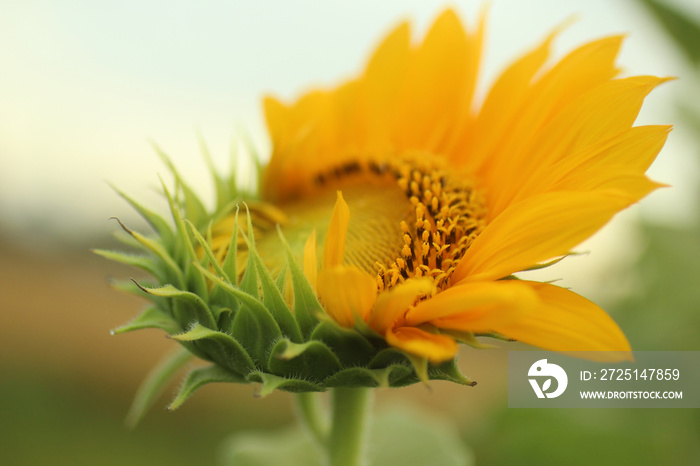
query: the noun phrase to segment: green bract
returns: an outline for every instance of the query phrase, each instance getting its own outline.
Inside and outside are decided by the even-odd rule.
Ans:
[[[222,262],[217,261],[210,248],[211,224],[229,213],[245,215],[245,200],[256,199],[256,194],[238,189],[234,173],[224,179],[213,169],[207,151],[202,147],[215,183],[217,197],[216,208],[211,213],[183,180],[167,157],[158,150],[174,176],[176,186],[172,194],[163,183],[163,191],[170,207],[172,224],[123,193],[116,190],[152,227],[154,234],[146,235],[136,232],[119,222],[125,233],[117,236],[136,252],[129,253],[101,250],[94,251],[109,259],[143,269],[153,277],[151,282],[124,281],[115,283],[116,288],[148,298],[150,304],[135,320],[114,330],[115,334],[147,328],[159,328],[185,349],[176,352],[158,365],[143,384],[132,407],[131,421],[136,422],[161,390],[193,356],[209,362],[209,366],[195,369],[189,373],[169,409],[176,409],[199,387],[210,382],[256,383],[261,385],[257,395],[264,396],[277,389],[293,392],[320,392],[332,387],[399,387],[430,379],[442,379],[468,385],[475,384],[460,373],[454,360],[434,367],[387,346],[383,338],[368,329],[349,329],[339,326],[327,316],[283,236],[279,233],[279,247],[286,251],[286,262],[279,277],[272,276],[256,249],[249,217],[247,234],[234,227],[228,251]],[[237,269],[238,237],[244,235],[248,264],[240,279]]]

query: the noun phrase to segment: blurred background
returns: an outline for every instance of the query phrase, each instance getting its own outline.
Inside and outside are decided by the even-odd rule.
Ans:
[[[396,22],[409,17],[420,35],[447,3],[440,1],[330,2],[306,0],[293,2],[97,1],[9,0],[0,4],[0,463],[9,465],[68,464],[135,465],[217,464],[223,441],[234,432],[281,429],[293,423],[292,399],[285,392],[254,400],[252,386],[207,386],[175,413],[164,412],[170,391],[133,432],[122,422],[139,382],[173,344],[155,329],[112,337],[108,331],[134,317],[144,302],[108,288],[108,277],[131,277],[135,272],[90,254],[89,248],[114,248],[112,215],[139,229],[144,225],[108,186],[110,182],[161,213],[167,209],[155,191],[159,173],[166,172],[148,142],[155,140],[201,193],[213,199],[213,190],[197,145],[196,132],[201,130],[219,167],[228,169],[230,143],[244,128],[264,155],[269,150],[259,101],[268,92],[289,100],[311,86],[332,85],[358,71],[375,44]],[[639,118],[638,124],[674,124],[675,131],[650,172],[652,178],[672,185],[629,210],[580,248],[591,253],[571,258],[544,272],[543,279],[556,279],[602,305],[619,322],[636,350],[700,350],[697,337],[700,326],[700,218],[697,204],[700,138],[700,4],[692,0],[538,1],[496,0],[491,2],[482,88],[509,62],[574,14],[578,19],[556,42],[557,57],[584,42],[607,34],[628,33],[619,61],[626,74],[651,74],[681,78],[651,93]],[[700,412],[696,409],[508,410],[506,387],[507,350],[520,347],[502,344],[501,350],[462,350],[460,365],[479,385],[470,389],[445,383],[379,391],[376,409],[401,402],[450,419],[480,464],[695,464],[700,456]],[[472,25],[482,1],[452,1],[464,20]]]

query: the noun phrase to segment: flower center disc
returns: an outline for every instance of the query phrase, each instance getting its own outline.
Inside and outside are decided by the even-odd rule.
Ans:
[[[287,217],[281,229],[294,250],[300,251],[311,233],[315,228],[320,252],[323,246],[336,199],[336,191],[341,190],[350,212],[343,264],[355,266],[377,277],[378,290],[388,289],[412,277],[432,277],[438,290],[446,287],[453,270],[473,240],[483,230],[485,213],[484,203],[468,182],[450,175],[440,167],[434,157],[418,154],[387,163],[350,163],[315,176],[313,195],[276,205]],[[284,255],[274,251],[276,234],[265,234],[258,240],[258,248],[274,273]]]

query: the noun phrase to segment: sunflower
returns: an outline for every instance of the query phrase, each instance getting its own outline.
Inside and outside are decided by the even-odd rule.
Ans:
[[[608,222],[617,213],[661,186],[644,175],[668,137],[670,126],[633,126],[646,95],[666,79],[649,76],[619,77],[615,62],[623,37],[608,37],[582,45],[551,66],[547,62],[556,32],[505,69],[479,104],[475,98],[485,23],[483,15],[474,29],[466,30],[453,10],[447,10],[439,16],[420,43],[412,43],[409,23],[401,23],[383,40],[360,75],[332,89],[314,90],[287,104],[268,96],[263,104],[274,151],[262,177],[261,198],[249,206],[258,252],[271,272],[280,274],[285,257],[275,228],[277,224],[298,258],[328,317],[341,326],[372,332],[407,355],[436,364],[455,358],[459,342],[478,344],[474,336],[487,335],[516,340],[554,351],[630,351],[629,343],[615,322],[595,303],[556,285],[519,279],[513,275],[561,258]],[[214,226],[212,248],[223,256],[235,221],[232,215]],[[245,251],[239,248],[240,274],[245,269]]]

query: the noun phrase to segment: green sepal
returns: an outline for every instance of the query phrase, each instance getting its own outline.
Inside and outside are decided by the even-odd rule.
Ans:
[[[278,233],[286,253],[292,280],[294,300],[294,314],[304,338],[308,338],[319,320],[314,316],[325,313],[316,295],[298,263],[294,258],[290,246],[284,237],[278,225]]]
[[[126,227],[117,217],[112,217],[118,222],[122,229],[136,240],[139,244],[159,257],[166,266],[166,270],[171,274],[167,277],[174,279],[179,286],[184,286],[184,277],[180,268],[175,261],[165,249],[162,245],[155,241],[144,236]]]
[[[121,292],[144,298],[143,291],[132,279],[125,280],[110,278],[108,281],[109,286],[114,289]],[[160,307],[167,308],[165,305],[161,306],[165,301],[164,299],[151,295],[147,295],[146,298],[147,299]],[[157,284],[142,280],[141,285],[149,288],[156,287]]]
[[[320,384],[303,379],[282,377],[260,371],[250,372],[246,379],[249,382],[258,383],[262,384],[256,396],[261,398],[265,397],[277,389],[295,393],[310,392],[318,392],[325,391],[325,388]]]
[[[215,270],[226,282],[231,283],[231,281],[229,277],[216,259],[208,243],[205,239],[199,232],[194,224],[188,220],[185,220],[185,222],[190,228],[190,230],[197,241],[204,251],[207,258],[208,258],[209,262]]]
[[[282,339],[275,344],[270,355],[268,366],[270,371],[274,374],[287,377],[302,374],[308,379],[320,382],[333,373],[341,369],[341,362],[328,346],[317,340],[312,340],[302,344],[298,344],[286,339]]]
[[[206,384],[219,382],[230,383],[239,383],[243,384],[248,383],[246,379],[217,365],[214,365],[192,370],[186,377],[175,398],[167,408],[170,411],[177,409],[197,390]]]
[[[288,271],[288,267],[287,262],[283,263],[278,276],[275,281],[275,285],[278,290],[282,296],[285,296],[285,290],[287,285],[287,281],[289,277]]]
[[[171,172],[175,179],[182,189],[185,197],[185,216],[195,223],[197,226],[207,221],[208,216],[206,209],[199,198],[184,180],[168,156],[158,145],[152,142],[152,146],[161,159]]]
[[[174,234],[169,224],[159,215],[137,202],[132,198],[114,186],[110,184],[113,190],[136,210],[147,222],[160,237],[163,242],[167,246],[172,246],[174,242]]]
[[[439,365],[430,365],[428,368],[428,378],[436,380],[445,380],[467,386],[475,386],[477,383],[469,378],[462,374],[458,367],[455,359],[450,360]]]
[[[264,168],[261,154],[260,154],[255,145],[249,132],[244,128],[239,128],[238,135],[241,139],[243,144],[254,164],[256,177],[256,187],[260,187],[261,183],[261,179]]]
[[[247,305],[251,310],[258,315],[257,319],[267,326],[271,327],[270,334],[278,335],[276,339],[281,338],[282,334],[279,326],[268,309],[257,299],[241,289],[236,287],[231,284],[227,283],[220,277],[205,269],[200,265],[195,263],[205,276],[220,286],[224,290],[236,298],[243,304]]]
[[[139,422],[175,376],[189,361],[193,359],[193,355],[185,348],[179,347],[177,349],[166,356],[150,371],[139,387],[130,407],[125,420],[126,425],[130,428],[134,428]]]
[[[107,259],[126,265],[138,268],[147,272],[155,277],[161,277],[162,273],[158,268],[156,263],[150,258],[144,255],[119,252],[100,249],[91,249],[92,252]]]
[[[281,332],[272,318],[268,313],[256,312],[247,305],[242,305],[237,311],[232,323],[230,333],[245,348],[257,367],[267,369],[267,364],[269,360],[269,355],[272,349],[272,342],[279,340],[281,337]]]
[[[411,373],[400,380],[394,380],[391,386],[395,387],[409,385],[420,381],[427,382],[428,378],[427,371],[427,360],[411,356],[394,348],[385,348],[377,353],[367,366],[372,369],[380,369],[397,365],[407,367]]]
[[[191,329],[184,333],[170,337],[178,341],[184,341],[195,342],[205,352],[209,355],[210,359],[229,370],[238,374],[244,375],[254,370],[255,366],[251,358],[243,347],[236,339],[229,335],[219,331],[209,329],[199,324],[195,324]]]
[[[193,244],[187,229],[180,209],[174,200],[162,179],[161,180],[162,187],[168,201],[176,227],[176,257],[183,263],[184,275],[188,288],[193,290],[198,296],[208,297],[208,291],[204,277],[198,269],[192,267],[190,262],[196,260],[197,255]]]
[[[248,221],[249,236],[245,238],[248,248],[249,257],[256,268],[257,273],[262,289],[264,302],[282,331],[282,333],[293,341],[299,343],[303,341],[300,328],[270,274],[264,264],[255,247],[253,235],[253,229],[249,213],[247,221]]]
[[[237,205],[234,220],[234,224],[229,245],[226,256],[223,261],[222,268],[233,284],[237,284],[238,273],[237,268],[238,235],[238,215],[239,209]]]
[[[428,366],[429,366],[427,358],[417,356],[409,354],[405,354],[406,357],[410,362],[416,375],[421,382],[428,384],[429,380]]]
[[[155,307],[147,307],[139,316],[128,323],[112,330],[111,333],[115,335],[148,328],[158,328],[170,334],[175,334],[182,331],[181,326],[170,316],[161,310]]]
[[[376,353],[374,346],[363,336],[352,330],[346,329],[328,321],[322,321],[316,326],[311,335],[311,340],[319,340],[325,343],[337,356],[342,363],[344,367],[353,366],[364,366],[371,360]]]
[[[233,178],[234,184],[232,186],[223,179],[219,174],[214,164],[208,147],[200,130],[198,129],[196,133],[200,151],[214,183],[216,194],[216,210],[219,211],[226,205],[232,195],[237,192],[235,184],[235,177]]]
[[[258,299],[261,298],[257,272],[252,256],[248,253],[248,257],[239,286],[241,290]]]
[[[167,285],[155,288],[147,288],[134,281],[139,288],[148,294],[165,298],[173,298],[189,305],[188,308],[194,310],[194,320],[212,329],[216,329],[216,322],[212,313],[208,306],[198,295],[188,291],[184,291],[176,288],[171,285]]]
[[[233,322],[234,313],[232,309],[227,308],[223,308],[214,313],[217,315],[217,327],[220,329],[230,329]]]
[[[137,240],[133,236],[123,229],[121,229],[112,231],[112,235],[116,241],[130,248],[148,253],[151,253],[151,251]],[[119,220],[115,217],[111,217],[110,220]]]
[[[351,388],[374,387],[391,387],[402,386],[402,381],[415,377],[413,370],[409,366],[402,364],[394,364],[381,369],[370,369],[362,367],[354,367],[342,370],[332,375],[324,380],[325,387],[344,387]]]

